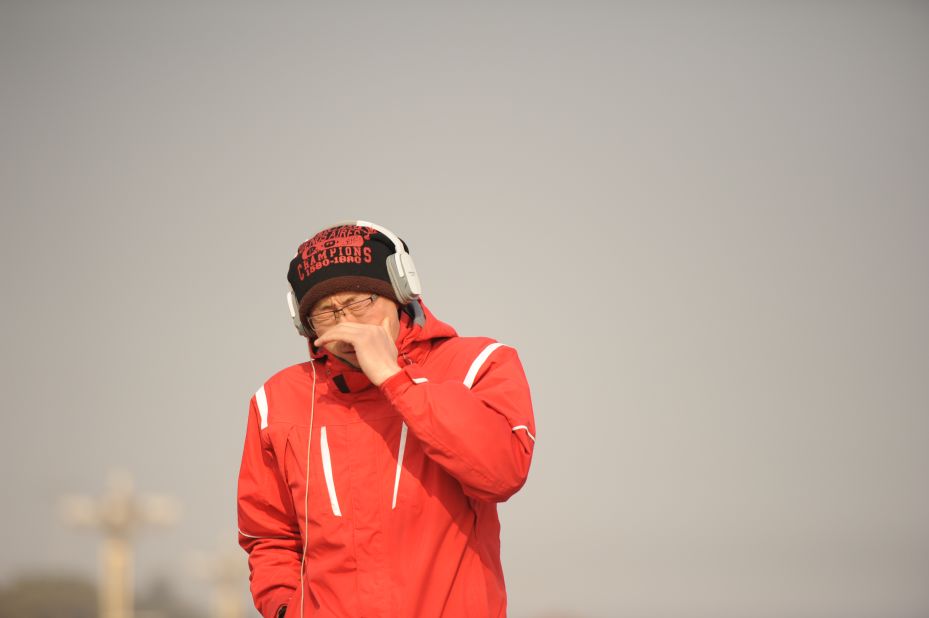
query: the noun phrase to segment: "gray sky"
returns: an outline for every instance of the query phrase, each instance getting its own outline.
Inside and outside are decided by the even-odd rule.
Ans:
[[[286,267],[298,244],[320,227],[345,218],[371,219],[398,232],[412,248],[431,309],[463,334],[493,336],[518,348],[533,389],[539,438],[529,482],[500,510],[511,616],[526,618],[557,610],[577,616],[694,617],[917,617],[929,613],[929,327],[929,4],[922,2],[704,3],[518,2],[403,3],[11,2],[0,3],[0,243],[3,418],[0,451],[4,495],[0,582],[37,569],[96,573],[95,536],[64,527],[55,511],[61,493],[100,494],[111,466],[128,468],[141,491],[175,495],[185,507],[177,527],[143,534],[138,546],[138,584],[164,572],[195,602],[208,594],[185,565],[191,552],[235,546],[235,488],[249,396],[269,375],[307,356],[285,309]]]

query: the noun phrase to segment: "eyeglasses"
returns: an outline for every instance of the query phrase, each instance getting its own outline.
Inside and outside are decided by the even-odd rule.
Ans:
[[[325,327],[333,325],[336,321],[337,316],[341,313],[343,316],[347,313],[357,317],[366,313],[373,305],[374,301],[378,298],[378,294],[373,294],[364,298],[350,303],[338,309],[320,311],[314,314],[308,315],[308,320],[313,329],[317,330],[321,327]]]

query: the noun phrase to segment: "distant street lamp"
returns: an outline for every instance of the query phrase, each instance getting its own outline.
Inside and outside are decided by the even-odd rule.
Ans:
[[[131,476],[122,470],[109,473],[107,493],[97,499],[86,496],[65,496],[62,501],[62,513],[66,521],[75,526],[99,529],[104,535],[100,553],[101,561],[100,618],[133,618],[132,555],[131,541],[140,528],[147,525],[167,526],[176,523],[180,509],[177,501],[168,496],[134,495]]]

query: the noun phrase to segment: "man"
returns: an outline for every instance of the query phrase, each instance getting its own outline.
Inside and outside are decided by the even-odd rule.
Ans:
[[[251,400],[238,489],[239,544],[249,553],[251,591],[257,608],[263,617],[478,617],[506,615],[506,596],[500,559],[499,522],[495,503],[507,500],[526,480],[536,439],[528,384],[515,350],[487,338],[459,337],[452,327],[436,319],[419,298],[420,283],[406,245],[389,230],[368,222],[359,221],[324,229],[301,245],[288,270],[290,313],[299,332],[308,338],[311,361],[289,367],[268,379]]]

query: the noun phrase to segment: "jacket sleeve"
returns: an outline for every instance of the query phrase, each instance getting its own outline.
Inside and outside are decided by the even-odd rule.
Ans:
[[[250,572],[250,588],[256,608],[264,618],[275,618],[279,608],[287,603],[299,585],[300,576],[302,541],[288,488],[281,478],[266,430],[262,430],[255,396],[251,401],[243,455],[239,474],[237,496],[238,526],[238,542],[247,553]]]
[[[453,380],[433,381],[427,370],[415,364],[409,365],[381,384],[381,391],[404,418],[410,430],[422,443],[425,453],[461,483],[466,494],[476,499],[499,502],[504,501],[521,488],[527,477],[535,442],[535,427],[529,390],[522,366],[514,349],[497,344],[485,348],[486,358],[477,357],[464,381]]]

